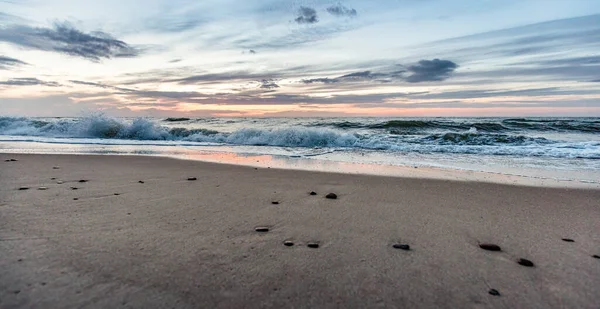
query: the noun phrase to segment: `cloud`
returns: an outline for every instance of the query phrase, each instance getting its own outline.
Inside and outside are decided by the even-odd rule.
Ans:
[[[55,23],[53,28],[43,28],[18,25],[0,28],[0,42],[6,42],[18,45],[27,48],[56,52],[73,56],[81,57],[93,61],[98,61],[115,57],[134,57],[138,55],[140,51],[121,41],[113,38],[108,34],[101,32],[94,32],[87,34],[80,31],[67,22],[62,23]]]
[[[357,11],[354,9],[350,9],[338,3],[338,4],[327,8],[328,13],[337,17],[353,17],[357,16]]]
[[[421,60],[416,64],[408,66],[407,70],[413,74],[406,78],[406,82],[415,83],[433,81],[442,81],[449,78],[450,74],[459,66],[457,64],[451,61],[447,60],[434,59],[432,60]]]
[[[43,81],[36,78],[14,78],[4,81],[0,81],[0,85],[9,86],[32,86],[39,85],[51,87],[57,87],[62,86],[58,83],[54,82]]]
[[[176,63],[182,61],[182,59],[172,59],[174,60],[170,60],[169,63]]]
[[[17,59],[5,56],[0,55],[0,70],[7,69],[8,69],[11,67],[22,65],[27,65],[27,63]]]
[[[251,49],[249,51],[250,54],[256,54],[257,52],[255,50]]]
[[[280,87],[274,80],[270,79],[264,79],[260,82],[261,84],[260,88],[263,89],[273,89],[280,88]]]
[[[312,8],[308,7],[301,6],[299,10],[299,16],[294,20],[299,24],[313,24],[319,22],[316,10]]]

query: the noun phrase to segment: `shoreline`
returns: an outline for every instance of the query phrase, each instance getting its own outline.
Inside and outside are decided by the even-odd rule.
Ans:
[[[102,154],[42,152],[38,153],[31,153],[9,152],[0,150],[0,156],[36,155],[77,156],[111,156],[160,158],[239,166],[285,170],[341,174],[346,175],[358,175],[400,178],[423,179],[442,180],[468,182],[477,182],[523,186],[557,188],[600,189],[600,181],[592,181],[563,178],[555,178],[543,176],[519,175],[496,172],[444,167],[418,166],[409,166],[369,163],[342,162],[301,157],[288,157],[266,154],[247,154],[230,152],[198,150],[177,154],[154,154],[106,153]]]
[[[236,307],[259,308],[304,307],[337,308],[405,307],[420,308],[598,308],[597,288],[600,284],[600,234],[599,190],[518,186],[488,183],[282,170],[140,156],[2,155],[0,185],[0,306],[14,308],[113,308],[121,306],[133,308],[227,308]],[[500,245],[500,252],[483,250],[479,246],[484,243]],[[534,262],[533,268],[518,264],[520,258]],[[327,193],[336,193],[336,200],[324,198]],[[409,250],[395,249],[398,244],[409,245]],[[19,161],[3,162],[11,156]],[[489,294],[493,288],[499,295]]]

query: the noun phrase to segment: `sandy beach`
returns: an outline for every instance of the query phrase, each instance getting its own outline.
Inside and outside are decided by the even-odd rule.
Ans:
[[[0,154],[0,308],[442,308],[600,308],[600,190],[533,187],[474,182],[339,174],[249,167],[152,157]],[[481,244],[497,244],[502,251],[483,250]],[[532,261],[533,268],[518,264],[520,258]],[[394,245],[410,245],[410,250],[396,249]],[[324,198],[327,193],[336,193],[337,199]],[[257,228],[269,229],[258,233]]]

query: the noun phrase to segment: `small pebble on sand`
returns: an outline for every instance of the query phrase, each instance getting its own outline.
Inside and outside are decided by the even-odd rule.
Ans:
[[[73,200],[78,200],[78,198],[73,198]]]
[[[88,182],[88,180],[82,179],[78,181],[80,182],[78,183],[84,183]]]
[[[594,255],[591,257],[598,259],[600,259],[600,255]]]
[[[54,166],[53,169],[60,169],[60,167],[58,166]]]
[[[138,181],[138,183],[142,184],[146,182],[143,181],[142,180]]]
[[[273,206],[274,205],[278,205],[280,203],[277,201],[272,201]]]
[[[73,190],[77,190],[80,188],[74,187],[69,187]]]
[[[264,232],[269,232],[269,228],[267,227],[256,227],[255,230],[257,232],[266,233]]]
[[[294,246],[294,242],[290,241],[291,240],[286,240],[285,242],[284,240],[284,245],[289,247]]]
[[[395,244],[394,243],[393,248],[397,249],[406,250],[410,250],[410,246],[407,244]]]
[[[63,184],[65,182],[61,181],[58,181],[55,183],[59,184]]]
[[[500,296],[500,294],[498,290],[494,289],[490,289],[489,292],[490,295],[496,296]]]
[[[334,193],[330,193],[326,195],[326,198],[329,199],[337,199],[337,195]]]
[[[317,194],[317,193],[313,191],[308,194],[312,196],[318,195]]]
[[[187,180],[190,181],[194,181],[198,179],[195,177],[188,177]]]
[[[17,189],[19,190],[29,190],[29,187],[21,187],[19,188]]]
[[[482,243],[484,244],[479,244],[479,247],[482,249],[489,251],[501,251],[501,250],[500,246],[494,244]]]
[[[120,195],[120,193],[114,193],[115,197],[116,196]]]
[[[46,190],[49,188],[45,187],[39,187],[38,190]]]
[[[576,242],[572,239],[566,238],[562,238],[563,241],[568,242]]]
[[[319,243],[315,242],[309,242],[307,245],[307,247],[315,249],[320,247]]]
[[[534,267],[534,263],[532,261],[525,259],[522,258],[517,261],[518,264],[526,267]]]
[[[55,177],[53,177],[49,179],[53,180],[57,180],[56,179]]]

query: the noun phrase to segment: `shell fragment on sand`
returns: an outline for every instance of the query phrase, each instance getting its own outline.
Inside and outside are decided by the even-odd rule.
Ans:
[[[533,267],[535,266],[533,262],[529,260],[521,258],[517,262],[518,264],[526,267]]]
[[[315,249],[320,247],[320,244],[317,242],[309,242],[308,244],[307,242],[307,247],[310,248],[311,248]]]
[[[500,246],[494,244],[490,244],[484,243],[483,244],[479,244],[479,247],[484,250],[491,251],[501,251],[501,250]]]
[[[394,244],[392,247],[396,249],[405,250],[407,251],[410,250],[410,245],[406,244]]]

